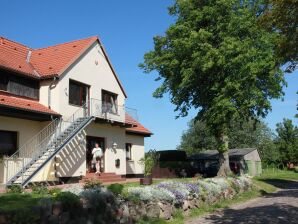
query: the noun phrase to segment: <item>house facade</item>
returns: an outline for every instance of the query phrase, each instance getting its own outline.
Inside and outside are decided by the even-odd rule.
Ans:
[[[97,36],[39,49],[33,49],[0,36],[0,183],[8,184],[20,184],[24,186],[31,182],[50,181],[58,181],[71,178],[80,178],[93,171],[92,158],[91,152],[97,142],[103,150],[104,154],[101,164],[101,171],[105,173],[112,173],[123,176],[137,176],[143,174],[143,168],[139,161],[144,155],[144,137],[150,137],[152,133],[139,122],[136,109],[125,108],[126,93],[113,67],[101,42]]]

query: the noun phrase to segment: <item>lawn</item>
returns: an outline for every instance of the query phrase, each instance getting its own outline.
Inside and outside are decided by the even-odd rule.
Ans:
[[[0,211],[3,212],[8,212],[25,209],[29,209],[35,205],[38,204],[39,200],[43,197],[41,195],[25,193],[20,194],[18,193],[5,193],[7,194],[2,194],[0,197]]]

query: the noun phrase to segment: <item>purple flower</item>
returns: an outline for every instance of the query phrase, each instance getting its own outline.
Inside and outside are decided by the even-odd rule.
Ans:
[[[198,185],[190,183],[186,183],[184,184],[188,191],[192,193],[198,194],[199,193],[199,189]]]

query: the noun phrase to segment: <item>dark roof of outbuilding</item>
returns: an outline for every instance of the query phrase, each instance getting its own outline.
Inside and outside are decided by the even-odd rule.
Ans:
[[[208,150],[189,156],[189,159],[194,160],[216,160],[219,158],[217,150]],[[242,157],[255,150],[258,150],[255,148],[241,148],[239,149],[230,149],[229,152],[229,158],[237,158]]]

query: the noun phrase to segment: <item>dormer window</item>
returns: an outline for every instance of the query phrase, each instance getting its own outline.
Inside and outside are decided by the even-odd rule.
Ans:
[[[76,81],[70,80],[69,83],[69,104],[75,105],[77,106],[81,106],[85,105],[88,99],[89,86],[86,85]]]
[[[108,91],[102,90],[102,108],[104,113],[110,113],[117,114],[118,112],[117,98],[117,94],[113,93]]]

